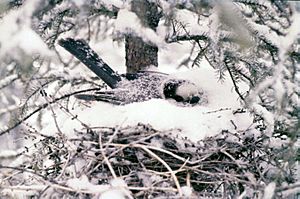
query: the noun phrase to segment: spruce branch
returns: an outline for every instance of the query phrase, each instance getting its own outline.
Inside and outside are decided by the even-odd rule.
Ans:
[[[16,122],[12,126],[7,128],[8,129],[2,130],[0,132],[0,136],[4,135],[4,134],[8,133],[12,130],[20,125],[25,121],[31,117],[35,114],[42,110],[46,108],[50,105],[55,103],[59,101],[70,97],[74,95],[86,92],[94,91],[98,91],[101,89],[99,88],[90,88],[92,89],[87,89],[74,92],[70,93],[54,99],[48,103],[46,103],[41,105],[33,111],[21,119],[20,119]]]
[[[233,84],[236,92],[239,96],[241,99],[241,100],[245,101],[245,99],[241,93],[240,94],[239,88],[234,77],[233,73],[230,68],[228,64],[229,63],[228,60],[229,62],[228,58],[225,58],[224,63],[225,66],[229,74]]]

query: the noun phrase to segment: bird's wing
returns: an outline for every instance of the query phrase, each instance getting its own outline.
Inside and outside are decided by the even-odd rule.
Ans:
[[[100,101],[109,103],[117,105],[127,104],[126,103],[123,99],[121,99],[114,95],[116,94],[110,92],[106,93],[105,92],[101,92],[101,95],[100,93],[94,94],[79,94],[74,96],[78,99],[79,99],[87,101]]]
[[[70,38],[66,38],[68,39],[60,39],[58,43],[64,48],[78,59],[83,63],[99,77],[110,87],[112,88],[116,88],[119,81],[120,83],[121,80],[121,76],[120,76],[107,65],[89,46],[85,41],[81,40],[77,40]]]

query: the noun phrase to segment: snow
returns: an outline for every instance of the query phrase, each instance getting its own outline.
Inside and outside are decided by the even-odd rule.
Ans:
[[[95,185],[89,182],[88,177],[84,175],[79,178],[73,178],[68,180],[66,184],[69,187],[80,192],[93,193],[97,194],[100,196],[96,198],[103,199],[112,199],[110,198],[119,199],[123,199],[127,198],[124,196],[128,196],[130,198],[131,198],[130,193],[127,189],[127,185],[126,184],[123,180],[119,179],[114,179],[110,181],[110,184],[100,185]]]
[[[113,199],[111,198],[116,199],[126,199],[126,197],[124,197],[124,194],[118,190],[109,190],[111,191],[107,191],[102,194],[99,199]]]
[[[102,194],[101,199],[107,199],[114,198],[119,199],[132,198],[132,197],[129,190],[127,189],[127,185],[125,181],[121,179],[117,178],[112,180],[111,179],[110,185],[116,190],[111,189],[111,190]],[[125,197],[126,196],[128,197]]]
[[[21,199],[26,198],[30,198],[35,197],[33,196],[37,194],[37,191],[40,191],[45,189],[46,187],[47,189],[47,185],[35,185],[25,186],[19,185],[21,186],[13,186],[10,188],[3,188],[1,194],[7,198],[19,198]]]
[[[77,115],[80,121],[91,126],[112,127],[116,126],[123,127],[136,125],[139,123],[149,124],[158,130],[162,130],[179,129],[181,137],[186,137],[194,141],[200,140],[206,137],[215,135],[225,130],[236,132],[246,130],[250,132],[254,130],[254,127],[251,127],[252,121],[252,117],[249,113],[233,114],[233,111],[241,107],[237,94],[233,91],[231,82],[229,78],[223,82],[219,82],[215,74],[213,69],[208,66],[203,65],[203,67],[191,70],[183,71],[171,74],[171,76],[187,79],[192,82],[203,91],[205,100],[201,103],[195,106],[179,104],[173,100],[157,99],[153,99],[146,101],[133,103],[122,106],[118,106],[102,102],[93,102],[88,106],[77,107],[72,111],[73,115]],[[61,129],[69,138],[76,137],[73,131],[82,129],[81,123],[62,112],[57,112],[57,120]],[[53,119],[47,117],[52,117],[50,113],[43,121],[49,125],[41,131],[47,135],[51,132],[55,133],[54,128]],[[74,99],[74,103],[79,102]]]
[[[77,189],[88,188],[90,186],[87,176],[82,176],[80,180],[80,178],[76,178],[68,180],[66,184],[70,187],[74,189],[75,189],[79,190]]]
[[[184,57],[189,49],[190,44],[172,44],[167,48],[159,50],[159,66],[157,70],[170,74],[170,78],[185,79],[195,84],[203,93],[201,103],[194,106],[185,106],[172,100],[158,99],[153,99],[148,101],[133,103],[122,106],[117,106],[101,102],[83,102],[73,98],[70,103],[74,105],[74,110],[71,111],[73,115],[77,115],[78,120],[75,120],[62,110],[57,110],[56,115],[56,119],[62,132],[69,138],[76,137],[74,132],[83,129],[81,122],[94,127],[99,126],[104,126],[111,127],[115,126],[124,127],[134,125],[141,123],[149,124],[158,130],[163,130],[178,129],[181,137],[186,137],[194,141],[200,140],[208,136],[212,136],[217,134],[224,130],[236,132],[246,130],[253,133],[254,127],[251,126],[252,122],[252,117],[249,113],[233,114],[232,112],[241,107],[238,96],[233,89],[233,86],[229,76],[222,82],[219,81],[214,69],[210,67],[208,63],[204,61],[199,68],[190,69],[186,68],[175,69],[179,61],[173,57],[179,58]],[[121,55],[121,51],[111,42],[103,40],[105,48],[99,45],[90,45],[97,48],[96,52],[114,69],[116,66],[119,71],[124,71],[124,58],[120,59]],[[50,133],[55,134],[57,130],[53,122],[53,116],[49,110],[44,117],[42,125],[43,126],[42,133],[49,135]],[[48,94],[55,93],[57,85],[53,83],[54,87],[45,88]],[[78,107],[78,102],[86,104],[86,105]],[[65,86],[66,90],[73,88],[70,86]],[[244,90],[249,88],[244,84]],[[115,64],[110,64],[112,60]],[[85,66],[80,67],[85,70]],[[104,59],[103,53],[106,57]],[[110,55],[106,52],[110,52]]]
[[[235,133],[258,133],[253,125],[253,117],[249,112],[239,113],[233,112],[242,107],[228,75],[223,82],[219,82],[214,70],[204,60],[200,67],[192,69],[184,68],[176,70],[176,66],[186,57],[191,44],[171,44],[166,47],[162,36],[166,33],[165,26],[159,27],[157,32],[143,26],[135,13],[131,12],[122,0],[104,1],[105,4],[121,8],[115,23],[114,31],[118,34],[133,33],[141,37],[146,41],[150,41],[159,47],[159,70],[177,78],[185,79],[194,83],[196,88],[180,88],[178,92],[183,95],[191,93],[199,88],[203,93],[201,103],[194,105],[183,105],[172,100],[156,99],[119,106],[101,102],[83,102],[73,98],[69,99],[74,108],[69,110],[72,115],[63,110],[55,110],[55,115],[48,109],[42,119],[42,128],[41,133],[47,135],[53,135],[57,133],[56,121],[61,131],[69,138],[75,138],[77,132],[85,128],[82,124],[86,124],[92,127],[118,127],[133,126],[139,123],[150,124],[153,128],[163,131],[173,130],[174,135],[185,137],[195,142],[217,134],[225,130]],[[0,38],[1,48],[0,57],[5,56],[8,52],[11,56],[17,48],[29,55],[37,53],[44,55],[52,55],[41,39],[31,28],[30,19],[38,0],[25,1],[25,5],[17,11],[12,11],[4,16],[1,20],[0,31]],[[98,198],[105,199],[113,198],[122,199],[130,196],[126,183],[120,179],[115,179],[104,185],[93,185],[86,176],[76,177],[76,170],[84,170],[85,162],[81,159],[77,159],[74,163],[74,167],[65,170],[71,173],[72,178],[68,180],[67,185],[74,190],[98,194]],[[271,136],[275,120],[274,115],[265,108],[254,101],[257,94],[271,85],[276,91],[275,95],[279,106],[288,90],[293,90],[283,79],[284,64],[280,61],[273,77],[265,79],[251,94],[253,102],[252,107],[256,112],[262,115],[267,125],[266,133]],[[117,71],[124,72],[124,45],[115,47],[113,42],[108,39],[91,45],[97,47],[97,51],[104,60]],[[285,53],[300,32],[298,26],[300,17],[299,14],[294,16],[294,21],[286,38],[281,38],[272,34],[265,27],[249,22],[249,24],[261,34],[267,37],[278,38],[276,44],[281,48],[280,55],[281,60],[285,60]],[[199,29],[196,18],[191,24],[191,33],[208,33],[216,39],[222,36],[218,29],[220,13],[216,12],[210,17],[214,24],[207,24]],[[273,181],[264,189],[264,199],[273,198],[276,185]],[[190,12],[186,10],[176,12],[177,18],[191,23]],[[72,77],[81,77],[87,73],[62,67],[57,67],[63,71],[74,74]],[[0,158],[9,158],[18,155],[14,150],[1,150]],[[45,89],[48,94],[55,94],[60,87],[59,83],[55,82]],[[0,80],[0,87],[4,86],[18,76],[12,75]],[[193,194],[192,188],[188,186],[181,187],[184,196],[189,197]],[[54,166],[53,160],[45,160],[42,165],[46,168]],[[164,10],[170,10],[171,4],[166,1],[160,1]],[[70,85],[66,85],[62,90],[70,92],[77,89]],[[84,4],[83,0],[72,0],[78,7]],[[30,186],[32,190],[40,190],[46,188],[43,186]],[[21,190],[24,195],[34,195],[34,191]],[[20,165],[23,161],[20,157],[12,165]],[[249,88],[241,83],[240,87],[244,92]],[[153,141],[153,145],[159,147],[161,143]],[[9,189],[4,189],[3,193],[13,192]],[[232,22],[231,26],[235,27],[238,20]],[[245,40],[249,39],[246,35],[242,35]],[[237,35],[242,30],[236,30]],[[82,67],[82,71],[89,71]],[[28,121],[35,121],[34,117]],[[17,191],[8,194],[14,195]],[[16,107],[7,108],[6,111]],[[0,109],[0,115],[4,111]],[[270,140],[274,143],[280,142]],[[75,120],[73,116],[78,116]]]
[[[268,37],[277,38],[272,40],[277,42],[276,44],[280,48],[279,55],[279,63],[277,63],[272,76],[266,78],[251,92],[249,96],[248,101],[251,107],[264,118],[267,124],[267,129],[266,133],[270,136],[273,131],[274,121],[282,116],[281,115],[280,111],[283,103],[283,99],[286,99],[286,96],[290,96],[290,99],[294,100],[293,103],[298,104],[298,97],[294,94],[294,90],[296,90],[293,85],[289,83],[285,80],[285,76],[289,76],[288,75],[285,63],[288,58],[287,52],[293,43],[300,34],[300,30],[298,26],[300,22],[300,13],[293,14],[292,24],[288,30],[287,35],[279,37],[280,36],[273,36],[269,35]],[[274,93],[278,112],[275,114],[267,110],[267,109],[256,103],[256,98],[260,92],[264,91],[269,88],[274,89],[275,93]],[[263,31],[262,29],[258,29],[260,33],[264,35],[268,35],[268,33]]]
[[[160,48],[164,47],[165,45],[164,39],[159,36],[155,31],[142,25],[141,21],[135,13],[130,11],[126,8],[119,10],[117,18],[115,22],[115,34],[122,34],[126,33],[135,34],[140,37],[146,42],[150,42],[154,44]]]
[[[193,192],[193,189],[189,186],[183,186],[182,188],[181,186],[182,193],[183,191],[183,196],[186,197],[191,197]]]
[[[113,7],[111,6],[114,6],[118,8],[120,8],[128,6],[126,2],[121,0],[101,0],[100,2],[106,6],[106,7],[111,8]]]
[[[43,161],[43,168],[45,169],[50,168],[54,166],[55,166],[55,161],[53,160],[47,159]]]
[[[78,120],[72,118],[62,110],[57,110],[56,116],[59,127],[69,138],[77,137],[74,132],[84,128],[80,122],[95,127],[113,127],[117,126],[122,127],[137,125],[139,123],[150,124],[156,129],[161,131],[173,129],[178,129],[181,137],[186,137],[194,141],[200,140],[208,136],[213,136],[225,130],[236,132],[245,131],[255,133],[254,127],[251,126],[253,119],[249,113],[245,113],[233,114],[233,111],[241,107],[238,95],[234,91],[232,83],[228,75],[224,81],[220,82],[215,71],[205,60],[201,63],[201,67],[190,69],[182,67],[177,70],[176,67],[179,63],[189,52],[191,44],[187,42],[185,43],[171,44],[164,48],[159,48],[159,67],[156,69],[160,72],[169,73],[171,78],[185,79],[195,84],[203,94],[200,104],[193,106],[185,106],[172,100],[158,99],[153,99],[148,101],[132,103],[122,106],[117,106],[102,102],[85,102],[72,98],[70,103],[74,105],[74,110],[72,110],[72,114],[77,116]],[[124,61],[124,46],[116,46],[109,38],[95,44],[91,41],[91,46],[100,56],[107,63],[116,71],[125,72]],[[144,31],[136,15],[124,7],[120,11],[117,19],[115,23],[115,31],[125,32],[134,28],[138,33],[140,28]],[[51,113],[46,113],[42,122],[42,126],[47,127],[42,129],[42,133],[47,134],[51,133],[55,134],[56,130]],[[164,26],[160,26],[163,28],[158,28],[158,35],[154,31],[151,38],[146,38],[162,44],[154,39],[164,32]],[[245,85],[241,84],[239,88],[245,91],[249,88]],[[177,14],[187,17],[189,13],[184,12]],[[77,103],[82,103],[86,104],[79,107]],[[85,71],[85,66],[80,67]],[[145,37],[145,33],[139,32]],[[93,75],[89,70],[87,72]]]
[[[267,125],[266,128],[267,128],[265,132],[266,132],[266,135],[271,136],[273,132],[274,128],[275,121],[274,116],[273,114],[264,107],[262,105],[255,103],[254,104],[253,102],[252,107],[256,113],[257,113],[262,116],[265,121]]]
[[[20,9],[11,11],[1,19],[0,26],[0,33],[1,31],[0,38],[1,48],[0,57],[5,56],[7,53],[11,56],[18,56],[19,53],[10,53],[16,51],[16,49],[20,49],[24,54],[31,55],[36,53],[44,55],[51,56],[53,53],[49,50],[47,46],[42,40],[38,34],[31,29],[31,17],[33,13],[35,8],[39,2],[39,0],[34,0],[30,1],[26,1]],[[21,57],[14,57],[19,59]]]
[[[85,1],[86,0],[73,0],[71,1],[75,3],[77,7],[80,7],[84,5]]]
[[[0,153],[0,159],[8,158],[17,156],[18,154],[18,152],[14,150],[1,150]]]
[[[275,182],[272,182],[270,183],[265,187],[263,199],[272,199],[275,191],[276,186]]]
[[[18,78],[18,75],[16,74],[11,74],[13,75],[6,76],[4,79],[0,80],[0,88],[2,88],[9,84],[10,82]]]

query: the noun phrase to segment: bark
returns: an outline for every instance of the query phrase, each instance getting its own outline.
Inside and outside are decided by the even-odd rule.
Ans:
[[[146,67],[151,65],[158,66],[158,48],[152,44],[144,42],[141,38],[133,35],[126,35],[125,39],[126,61],[127,73],[134,73],[141,70],[144,70]],[[157,7],[155,3],[150,3],[146,0],[133,0],[132,3],[132,11],[135,12],[140,19],[142,23],[145,27],[149,27],[155,30],[158,24],[160,18]]]

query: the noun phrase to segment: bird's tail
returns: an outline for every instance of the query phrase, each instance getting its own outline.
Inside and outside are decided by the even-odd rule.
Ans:
[[[99,77],[110,87],[112,88],[116,88],[117,84],[117,83],[121,81],[121,77],[105,63],[90,47],[85,41],[81,40],[77,40],[70,38],[66,38],[68,39],[60,39],[58,43],[61,46],[78,59],[83,63]]]

